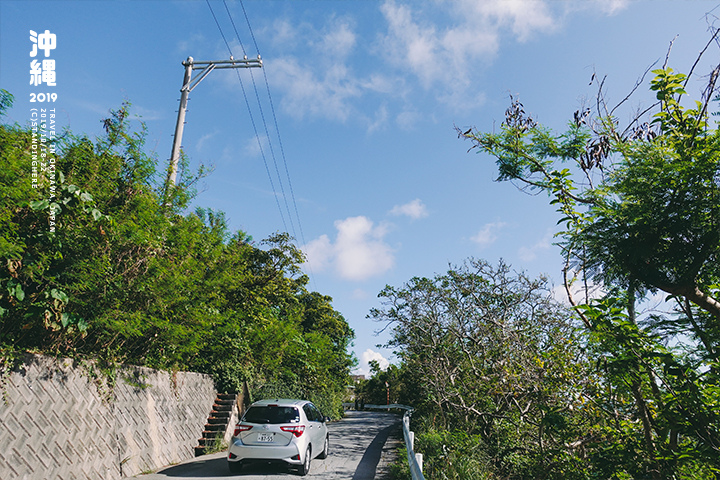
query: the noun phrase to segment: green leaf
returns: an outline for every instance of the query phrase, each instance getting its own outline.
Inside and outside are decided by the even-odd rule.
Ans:
[[[19,301],[23,301],[25,297],[25,293],[22,288],[20,284],[16,284],[14,291],[15,290],[14,294],[15,298]]]
[[[29,205],[33,211],[38,211],[46,209],[49,205],[49,204],[48,200],[40,200],[36,201],[33,201],[29,203]]]
[[[88,329],[89,326],[85,319],[81,318],[79,318],[77,322],[77,325],[78,329],[81,333],[85,333]]]
[[[52,298],[59,300],[65,304],[69,303],[69,298],[63,291],[56,289],[52,289],[50,293]]]

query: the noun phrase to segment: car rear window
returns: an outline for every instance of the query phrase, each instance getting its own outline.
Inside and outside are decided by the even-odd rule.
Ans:
[[[243,421],[250,423],[266,423],[270,424],[293,423],[300,422],[299,413],[296,407],[270,406],[251,406],[244,415]]]

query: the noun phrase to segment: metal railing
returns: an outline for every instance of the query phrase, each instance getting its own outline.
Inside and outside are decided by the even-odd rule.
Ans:
[[[408,462],[412,480],[425,480],[422,470],[423,458],[423,454],[414,452],[414,433],[410,429],[410,418],[414,410],[411,406],[397,404],[381,405],[369,404],[365,404],[364,409],[381,409],[385,410],[396,409],[400,409],[405,410],[402,421],[403,425],[403,434],[407,452]]]

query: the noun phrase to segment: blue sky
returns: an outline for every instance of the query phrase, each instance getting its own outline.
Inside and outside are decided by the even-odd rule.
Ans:
[[[368,359],[393,360],[392,351],[379,347],[389,336],[373,334],[383,327],[365,318],[371,308],[380,306],[377,295],[385,285],[399,286],[414,276],[432,276],[472,256],[496,263],[500,258],[531,275],[546,274],[558,284],[562,265],[551,238],[558,218],[543,196],[526,196],[509,184],[496,184],[493,160],[467,151],[470,145],[458,139],[453,126],[491,130],[499,126],[512,93],[538,121],[560,131],[576,110],[595,98],[598,83],[589,84],[593,73],[606,77],[606,95],[611,104],[622,99],[652,62],[662,63],[674,37],[669,65],[686,72],[708,39],[706,13],[715,11],[716,1],[570,1],[470,0],[410,2],[406,0],[238,1],[104,0],[0,0],[0,86],[16,96],[9,120],[25,125],[30,114],[30,92],[56,92],[57,126],[94,137],[101,134],[101,119],[127,99],[148,128],[147,149],[165,165],[170,153],[185,59],[220,60],[230,57],[223,34],[235,57],[263,55],[264,71],[239,71],[244,93],[236,71],[214,71],[191,93],[183,144],[192,166],[212,164],[216,170],[203,181],[195,204],[226,212],[232,230],[243,230],[259,241],[278,231],[290,231],[309,257],[310,288],[329,296],[356,332],[354,351],[365,374]],[[29,30],[56,33],[56,86],[42,88],[29,85]],[[626,114],[650,101],[645,88],[632,101]],[[690,83],[690,93],[697,93],[702,79]]]

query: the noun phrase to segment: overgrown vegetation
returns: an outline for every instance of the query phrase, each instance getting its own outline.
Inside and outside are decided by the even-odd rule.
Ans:
[[[346,350],[354,334],[341,314],[333,309],[330,297],[306,290],[308,280],[299,268],[304,259],[287,234],[278,233],[256,245],[246,232],[230,232],[223,213],[201,208],[187,214],[196,181],[206,173],[202,168],[192,176],[183,158],[178,185],[170,189],[156,159],[144,152],[144,125],[134,130],[127,104],[102,121],[106,134],[96,140],[69,132],[51,137],[50,117],[29,126],[0,125],[0,347],[5,357],[27,351],[79,358],[97,358],[106,363],[126,363],[170,370],[190,370],[213,374],[221,391],[237,391],[246,379],[254,390],[311,397],[328,412],[340,410],[339,400],[353,360]],[[2,90],[0,102],[3,111],[12,103],[12,95]]]
[[[544,283],[474,259],[435,278],[416,278],[399,288],[387,287],[381,294],[386,303],[371,316],[394,326],[392,344],[403,361],[395,377],[415,380],[400,401],[419,406],[415,416],[416,450],[424,453],[427,479],[720,479],[720,182],[720,131],[711,119],[711,102],[720,100],[716,87],[720,65],[711,70],[699,100],[688,103],[686,88],[690,77],[665,66],[654,71],[649,86],[658,102],[623,126],[605,100],[602,80],[594,107],[577,111],[565,132],[557,134],[537,123],[514,98],[499,132],[458,131],[480,152],[496,157],[499,181],[511,181],[525,189],[545,192],[562,216],[557,234],[565,259],[565,286],[572,308],[562,308],[550,299]],[[656,294],[669,301],[663,309],[645,310]],[[715,29],[709,47],[720,34]]]
[[[594,403],[600,389],[583,344],[579,328],[570,311],[552,300],[546,281],[515,274],[504,263],[494,266],[480,260],[470,259],[464,265],[453,267],[445,274],[431,278],[415,278],[400,288],[388,287],[381,293],[384,305],[370,314],[374,319],[394,325],[391,345],[402,358],[402,366],[394,372],[395,382],[406,386],[397,400],[415,406],[416,450],[425,456],[424,469],[427,478],[574,478],[575,462],[573,451],[584,448],[583,436],[590,435],[599,428],[600,419]],[[556,471],[559,475],[546,477],[547,471]]]

